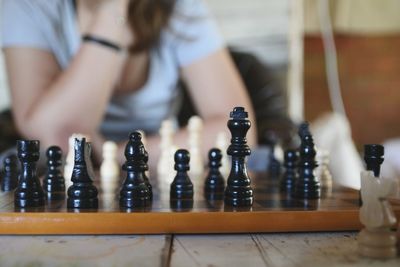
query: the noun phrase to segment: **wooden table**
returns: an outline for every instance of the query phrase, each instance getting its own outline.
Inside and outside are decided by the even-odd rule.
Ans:
[[[243,266],[247,267],[254,266],[325,266],[400,266],[400,258],[384,261],[372,260],[359,257],[356,252],[357,245],[355,232],[338,232],[334,233],[303,233],[269,234],[217,235],[156,235],[114,236],[0,236],[0,266],[107,266],[230,266]]]

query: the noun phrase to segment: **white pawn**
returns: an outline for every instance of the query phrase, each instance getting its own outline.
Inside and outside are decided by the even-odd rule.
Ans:
[[[203,120],[198,116],[193,116],[189,119],[188,126],[188,132],[189,136],[188,138],[190,157],[190,167],[189,174],[196,177],[202,175],[204,171],[204,165],[201,150],[201,139],[203,128]]]
[[[119,180],[119,166],[117,160],[117,155],[118,147],[116,143],[111,141],[108,141],[103,144],[102,155],[103,153],[103,159],[102,163],[100,167],[101,187],[104,195],[110,194],[114,195],[115,191],[117,188]]]
[[[159,178],[168,183],[172,182],[175,174],[174,167],[174,154],[176,149],[173,143],[173,136],[175,132],[174,127],[172,120],[164,120],[161,125],[159,133],[161,138],[160,143],[160,155],[157,167],[157,173]]]
[[[330,196],[332,192],[332,188],[333,184],[332,180],[332,176],[329,169],[329,152],[325,150],[321,149],[317,149],[316,161],[317,161],[318,166],[315,171],[316,175],[316,176],[319,180],[321,186],[322,192],[327,195],[325,196]]]
[[[216,142],[215,146],[219,149],[220,149],[222,153],[222,157],[221,162],[222,165],[220,169],[221,174],[226,178],[229,176],[231,165],[229,157],[227,154],[227,150],[229,146],[229,141],[226,132],[222,131],[217,134]]]

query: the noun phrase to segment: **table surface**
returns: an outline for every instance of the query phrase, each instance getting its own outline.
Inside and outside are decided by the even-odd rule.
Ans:
[[[356,232],[338,232],[334,233],[302,233],[268,234],[216,235],[154,235],[98,236],[0,236],[0,266],[97,266],[224,266],[297,266],[355,266],[400,266],[400,258],[382,261],[363,258],[357,255]]]

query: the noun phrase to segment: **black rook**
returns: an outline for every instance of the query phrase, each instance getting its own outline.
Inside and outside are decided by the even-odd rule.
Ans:
[[[382,145],[376,144],[366,144],[368,145],[364,145],[364,160],[366,164],[367,170],[372,171],[373,171],[375,177],[379,177],[380,173],[380,167],[384,160],[384,148]]]
[[[38,178],[36,172],[36,163],[39,159],[40,153],[40,142],[36,140],[18,140],[17,143],[17,151],[18,157],[21,163],[21,174],[20,174],[18,186],[14,194],[15,198],[14,201],[15,207],[19,208],[36,207],[43,206],[45,199],[44,192],[41,186]]]

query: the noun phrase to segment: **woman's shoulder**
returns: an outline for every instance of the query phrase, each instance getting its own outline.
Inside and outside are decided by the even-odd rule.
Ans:
[[[51,19],[60,18],[60,14],[63,10],[63,6],[70,0],[37,0],[31,1],[33,0],[2,0],[2,11],[3,15],[7,14],[14,14],[29,13],[30,16],[45,16]]]
[[[177,0],[174,12],[167,27],[164,32],[162,39],[174,52],[180,66],[185,66],[207,55],[224,46],[224,42],[222,37],[212,15],[209,11],[207,4],[202,0]]]
[[[13,46],[28,46],[40,48],[49,49],[50,45],[51,36],[59,34],[62,29],[63,19],[66,5],[69,4],[68,0],[2,0],[1,13],[1,35],[2,47]]]

